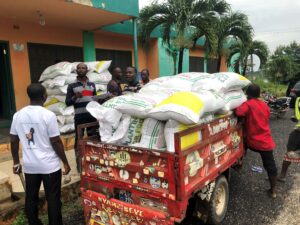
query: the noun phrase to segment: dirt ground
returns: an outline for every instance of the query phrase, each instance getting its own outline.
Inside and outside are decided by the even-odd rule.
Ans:
[[[227,216],[222,224],[223,225],[235,224],[236,225],[264,225],[268,224],[277,225],[300,225],[300,165],[292,164],[289,169],[286,183],[278,183],[278,198],[273,200],[268,198],[265,191],[269,188],[269,183],[264,179],[268,176],[265,171],[260,174],[251,171],[251,165],[262,166],[260,156],[256,153],[249,151],[244,162],[244,166],[240,174],[234,172],[232,175],[232,179],[230,185],[230,198]],[[292,110],[282,119],[271,118],[270,124],[273,137],[276,143],[276,147],[274,153],[279,173],[281,168],[282,158],[286,150],[286,145],[289,133],[293,130],[294,124],[289,119],[292,114]]]

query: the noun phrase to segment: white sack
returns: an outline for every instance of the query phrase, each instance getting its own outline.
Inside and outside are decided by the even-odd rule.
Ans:
[[[107,129],[98,130],[101,132],[102,130],[102,135],[105,131],[108,138],[109,135],[109,132],[111,132],[111,137],[106,140],[103,140],[103,139],[100,132],[101,140],[101,141],[113,144],[120,144],[122,140],[126,136],[130,123],[131,117],[128,115],[122,115],[120,122],[115,130],[111,129],[110,131],[111,125],[110,127],[105,125]]]
[[[90,71],[94,71],[98,73],[101,73],[107,70],[108,70],[109,66],[110,66],[112,61],[95,61],[91,62],[88,62],[84,63],[88,66],[88,70]]]
[[[91,72],[87,73],[87,76],[90,82],[92,82],[96,84],[107,84],[112,78],[112,76],[108,70],[106,70],[101,73],[100,74],[95,72]]]
[[[197,92],[201,91],[202,90],[213,90],[220,93],[224,93],[233,90],[238,90],[243,88],[247,86],[251,83],[248,79],[243,76],[236,73],[230,72],[223,72],[221,73],[216,73],[212,74],[204,79],[199,80],[195,82],[192,88],[192,91]]]
[[[59,88],[50,89],[52,88],[46,88],[47,94],[49,96],[61,95],[65,95],[67,93],[65,93]]]
[[[247,97],[246,96],[242,90],[238,90],[234,91],[231,91],[224,94],[225,103],[226,103],[223,109],[224,111],[228,111],[232,110],[236,108],[242,104],[246,101],[247,101]]]
[[[67,124],[60,127],[59,128],[60,133],[67,133],[75,131],[75,127],[74,123],[70,124]]]
[[[60,125],[70,124],[74,123],[74,115],[65,116],[61,115],[59,115],[58,114],[57,119]]]
[[[86,108],[89,113],[95,118],[99,121],[99,132],[101,139],[103,142],[107,142],[111,139],[113,135],[113,131],[119,127],[119,124],[122,114],[116,110],[111,108],[106,108],[95,101],[92,101],[87,104]],[[123,138],[123,135],[121,138],[115,138],[119,140]]]
[[[122,138],[121,143],[125,145],[132,145],[136,143],[139,143],[141,139],[143,122],[144,120],[142,119],[131,117],[130,122],[128,128],[126,132],[126,135]]]
[[[76,114],[75,113],[74,106],[69,106],[65,108],[61,108],[60,110],[60,114],[64,116],[68,116]]]
[[[155,119],[151,118],[148,118],[144,120],[142,128],[142,133],[141,140],[136,146],[152,149],[162,149],[166,147],[166,145],[164,133],[164,123]]]
[[[65,103],[59,102],[52,104],[46,107],[47,109],[51,111],[57,115],[61,115],[63,113],[60,113],[66,109],[66,107]]]
[[[46,68],[41,75],[40,79],[39,80],[40,82],[45,80],[48,79],[52,79],[58,76],[62,75],[66,75],[71,73],[72,68],[72,64],[68,62],[61,62],[56,64],[55,64]]]
[[[173,78],[171,77],[173,76],[167,76],[163,77],[160,77],[153,80],[152,80],[140,89],[139,93],[154,93],[163,89],[162,86],[163,83],[168,81]]]
[[[174,76],[169,80],[165,82],[164,81],[160,88],[163,88],[176,91],[191,91],[192,89],[193,84],[199,80],[201,80],[210,75],[207,73],[182,73],[175,76]]]
[[[150,94],[145,94],[135,93],[137,94],[130,95],[126,95],[115,97],[107,101],[103,104],[103,106],[116,109],[125,114],[140,118],[144,118],[147,117],[147,113],[157,104],[167,97],[167,95],[165,94],[154,94],[156,93]]]

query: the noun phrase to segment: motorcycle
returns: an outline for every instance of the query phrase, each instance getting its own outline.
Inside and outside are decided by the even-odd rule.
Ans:
[[[283,97],[277,98],[273,96],[269,95],[266,95],[264,98],[265,103],[269,106],[271,114],[277,118],[283,118],[288,110],[289,110],[289,106],[291,99],[290,97]]]

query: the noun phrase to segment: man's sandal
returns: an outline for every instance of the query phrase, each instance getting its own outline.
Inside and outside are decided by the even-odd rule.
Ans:
[[[270,189],[268,191],[267,189],[267,194],[270,198],[275,199],[276,199],[277,195],[276,193],[272,193]]]

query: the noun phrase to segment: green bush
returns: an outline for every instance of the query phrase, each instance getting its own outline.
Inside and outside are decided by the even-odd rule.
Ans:
[[[260,86],[261,90],[262,91],[266,91],[266,92],[271,94],[277,97],[281,97],[286,95],[287,85],[285,85],[266,80],[266,79],[259,78],[253,79],[250,77],[248,77],[252,82]]]

